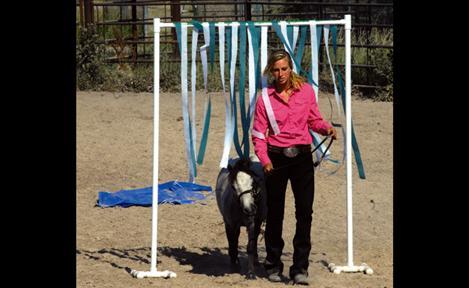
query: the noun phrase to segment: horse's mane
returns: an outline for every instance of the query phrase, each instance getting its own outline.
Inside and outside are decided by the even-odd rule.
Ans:
[[[230,173],[229,174],[229,182],[232,184],[236,178],[237,174],[241,171],[246,173],[253,177],[255,176],[255,173],[250,169],[252,161],[248,158],[240,158],[232,167],[230,164],[229,169]]]

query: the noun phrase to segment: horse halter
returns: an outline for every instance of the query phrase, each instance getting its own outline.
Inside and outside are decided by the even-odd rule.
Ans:
[[[256,201],[257,203],[259,198],[260,192],[260,188],[258,183],[256,180],[256,176],[257,176],[254,172],[250,171],[243,171],[251,176],[253,180],[251,189],[246,190],[240,193],[237,198],[238,203],[241,203],[241,197],[245,194],[246,194],[250,193],[254,200],[254,204],[256,207],[256,211],[257,209]],[[254,215],[248,214],[246,215],[251,216],[253,216]]]
[[[258,188],[259,185],[258,184],[255,180],[255,179],[254,175],[250,174],[249,175],[253,178],[252,187],[253,188],[244,191],[239,194],[238,196],[238,200],[240,203],[241,196],[243,196],[245,194],[250,193],[255,200],[256,200],[260,193],[260,191]]]

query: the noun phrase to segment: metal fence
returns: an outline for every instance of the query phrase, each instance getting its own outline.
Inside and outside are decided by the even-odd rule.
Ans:
[[[392,1],[310,1],[212,1],[175,1],[125,0],[76,0],[77,10],[77,28],[84,27],[91,23],[95,25],[100,38],[99,43],[105,45],[110,55],[106,60],[111,63],[132,63],[136,65],[153,62],[153,18],[158,17],[164,22],[172,22],[197,20],[198,21],[261,21],[284,20],[300,20],[311,19],[320,20],[341,19],[346,14],[352,14],[352,47],[366,50],[365,62],[357,63],[352,57],[352,69],[365,69],[366,75],[371,74],[376,67],[370,56],[374,49],[393,49],[392,43],[384,44],[373,44],[369,37],[373,30],[386,31],[393,30],[393,5]],[[174,28],[161,32],[162,62],[179,62],[179,56],[176,37]],[[362,89],[375,89],[381,86],[370,85],[369,81],[363,81],[367,83],[354,83],[354,87]],[[358,41],[359,35],[367,35],[365,43]],[[344,47],[343,42],[338,42],[337,47]],[[320,67],[326,65],[325,61],[320,61]]]

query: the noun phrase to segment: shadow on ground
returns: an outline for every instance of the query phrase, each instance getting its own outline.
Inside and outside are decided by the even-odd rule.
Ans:
[[[186,247],[179,247],[175,248],[167,247],[159,247],[157,253],[174,259],[182,265],[190,265],[192,268],[187,272],[198,274],[202,274],[215,277],[224,276],[228,274],[237,274],[246,275],[247,269],[247,254],[244,247],[240,246],[239,254],[240,266],[239,270],[233,269],[230,265],[230,261],[226,247],[221,249],[204,247],[200,248],[200,252],[194,251],[188,251]],[[151,265],[151,248],[145,248],[140,248],[127,249],[105,248],[96,251],[80,250],[76,250],[76,255],[82,255],[90,260],[108,263],[115,268],[122,269],[130,273],[132,269],[126,266],[118,265],[119,259],[127,259],[143,264]],[[256,268],[256,275],[261,278],[266,278],[266,274],[261,263]],[[258,247],[259,254],[265,254],[265,248]],[[322,260],[317,261],[327,267],[328,263]],[[284,253],[283,257],[292,257],[291,253]],[[258,259],[262,263],[264,259]],[[161,262],[157,260],[157,265]]]

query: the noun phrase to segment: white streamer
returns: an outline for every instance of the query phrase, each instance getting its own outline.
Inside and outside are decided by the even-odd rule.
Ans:
[[[187,66],[188,61],[187,52],[187,23],[181,23],[181,83],[182,105],[185,143],[186,153],[188,161],[187,161],[189,173],[189,182],[193,182],[195,177],[194,164],[191,154],[190,131],[188,95],[188,82],[187,75],[188,71]]]
[[[279,24],[284,40],[285,38],[285,43],[283,43],[286,51],[290,54],[289,50],[290,52],[291,50],[293,54],[294,52],[294,50],[289,40],[287,30],[287,22],[285,21],[280,21]],[[300,69],[300,67],[297,67],[297,65],[295,61],[292,61],[293,63],[293,71],[297,74]],[[292,59],[293,60],[295,55],[290,55],[290,56]]]
[[[319,48],[319,43],[316,43],[317,39],[317,28],[316,21],[312,20],[313,21],[309,21],[310,30],[311,44],[311,66],[312,78],[313,80],[318,86],[312,85],[314,92],[315,92],[316,102],[318,102],[319,83],[319,73],[318,69],[319,65],[319,61],[318,57],[319,53],[318,46]]]
[[[197,51],[198,31],[193,26],[192,33],[192,56],[191,77],[192,99],[192,117],[191,121],[192,133],[193,147],[195,158],[197,158],[196,141],[197,137],[196,132],[196,127],[195,123],[196,115],[196,59]]]
[[[256,96],[257,93],[256,88],[256,80],[257,74],[256,76],[255,69],[256,63],[255,63],[252,37],[250,29],[248,29],[249,51],[249,97],[250,101],[249,110],[249,119],[252,119],[252,116],[255,108]]]
[[[209,24],[208,22],[204,22],[203,24],[202,22],[203,29],[203,33],[204,37],[205,45],[201,46],[200,49],[202,63],[203,71],[203,76],[205,93],[207,93],[207,79],[208,75],[207,68],[207,48],[209,48],[210,44],[210,37]]]
[[[318,70],[319,62],[318,51],[319,43],[317,43],[317,28],[316,21],[312,20],[308,22],[310,26],[311,48],[311,64],[312,76],[314,83],[318,84],[318,86],[312,85],[314,91],[316,102],[319,103],[319,99],[318,95],[319,91],[319,75]],[[324,152],[325,147],[323,143],[315,153],[319,160]],[[311,130],[313,138],[320,144],[322,140],[319,134]],[[326,153],[325,159],[331,154],[328,150]]]
[[[207,50],[210,46],[210,35],[209,24],[208,22],[204,22],[203,24],[202,22],[205,45],[201,46],[200,50],[202,63],[203,72],[204,88],[205,95],[204,99],[205,99],[202,128],[205,129],[206,121],[210,121],[211,120],[207,117],[208,106],[211,98],[208,92],[207,83],[208,74],[207,67]]]
[[[296,48],[299,32],[299,26],[295,26],[297,25],[293,26],[293,43],[291,43],[292,51],[294,52]]]
[[[225,130],[224,147],[221,161],[220,162],[220,168],[226,168],[228,164],[229,153],[231,148],[233,133],[233,126],[230,105],[230,99],[226,92],[224,71],[225,51],[224,47],[225,43],[225,22],[218,22],[219,38],[219,53],[220,69],[220,73],[225,103]]]
[[[329,25],[324,25],[324,37],[325,47],[326,53],[330,68],[332,80],[333,80],[334,92],[334,93],[336,100],[338,111],[339,118],[340,117],[342,117],[342,111],[340,103],[340,99],[335,79],[335,76],[329,54],[328,42],[329,30]]]
[[[262,79],[261,88],[262,86],[262,97],[268,118],[272,128],[274,135],[276,135],[280,133],[270,101],[268,96],[267,89],[268,83],[267,79],[267,75],[263,75],[261,79]],[[261,67],[263,72],[267,64],[267,47],[268,27],[262,25],[261,30]]]

